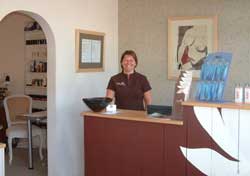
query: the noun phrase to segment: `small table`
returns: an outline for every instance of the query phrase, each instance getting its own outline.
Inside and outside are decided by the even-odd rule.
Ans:
[[[27,117],[28,133],[28,149],[29,153],[28,151],[29,161],[29,169],[33,169],[33,161],[32,144],[32,122],[36,121],[40,121],[46,119],[47,119],[47,111],[38,111],[40,112],[36,112],[28,114],[22,114],[22,116]]]

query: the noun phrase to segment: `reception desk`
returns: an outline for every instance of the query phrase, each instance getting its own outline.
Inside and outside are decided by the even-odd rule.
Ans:
[[[250,155],[250,138],[248,134],[250,127],[250,105],[240,105],[231,103],[225,104],[217,104],[194,102],[183,102],[183,114],[182,119],[177,120],[173,116],[168,119],[161,119],[148,117],[144,111],[135,111],[121,110],[116,114],[110,115],[103,112],[98,113],[90,112],[84,112],[81,114],[84,118],[85,176],[91,176],[150,176],[154,175],[161,176],[168,176],[187,175],[191,176],[210,175],[250,175],[248,170]]]
[[[250,137],[249,133],[250,127],[250,105],[245,104],[227,103],[210,103],[189,101],[182,103],[183,109],[184,125],[186,126],[187,142],[186,147],[181,147],[182,153],[186,153],[185,157],[190,166],[194,166],[197,170],[189,169],[192,167],[187,167],[187,171],[188,175],[199,175],[201,171],[204,175],[233,175],[231,176],[240,175],[245,176],[250,175]]]
[[[179,132],[184,129],[182,120],[152,118],[148,117],[144,111],[140,111],[118,110],[118,114],[110,115],[101,113],[85,112],[81,114],[84,116],[84,133],[85,155],[85,176],[149,176],[158,175],[156,176],[167,175],[185,175],[185,161],[181,158],[183,158],[178,146],[186,144],[186,138],[183,132]],[[170,158],[172,159],[170,163]]]

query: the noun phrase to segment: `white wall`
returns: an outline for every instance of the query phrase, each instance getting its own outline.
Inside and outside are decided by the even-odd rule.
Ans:
[[[71,175],[76,176],[83,175],[83,121],[79,113],[86,109],[81,100],[81,97],[104,96],[106,87],[109,77],[118,72],[117,51],[118,20],[117,22],[118,7],[117,0],[56,0],[52,1],[46,0],[42,1],[24,0],[0,0],[0,20],[9,13],[16,10],[23,10],[41,24],[47,36],[48,44],[48,129],[48,142],[49,154],[48,158],[49,170],[49,176],[67,176]],[[77,28],[97,31],[105,33],[105,71],[97,73],[75,73],[75,55],[74,51],[75,31],[73,31]]]
[[[11,83],[8,88],[11,94],[20,94],[24,93],[24,67],[25,69],[24,62],[24,26],[27,21],[31,21],[31,19],[26,16],[18,14],[12,14],[5,17],[0,23],[0,85],[1,87],[1,82],[4,81],[4,75],[9,75],[11,80]]]

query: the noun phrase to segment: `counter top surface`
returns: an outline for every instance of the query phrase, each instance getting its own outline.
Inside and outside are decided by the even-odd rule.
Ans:
[[[183,125],[183,121],[178,119],[173,119],[176,117],[172,116],[167,116],[167,118],[154,118],[147,115],[146,111],[125,110],[123,110],[119,109],[118,108],[117,113],[113,114],[108,113],[104,111],[102,112],[89,112],[91,111],[83,112],[80,114],[83,116],[91,116],[103,118],[117,119],[124,120],[138,121],[156,123],[168,124],[179,125]]]
[[[192,106],[209,107],[226,108],[231,109],[235,109],[250,110],[250,104],[243,104],[231,102],[215,103],[217,102],[208,102],[192,101],[185,101],[187,102],[182,102],[182,105],[187,106]]]

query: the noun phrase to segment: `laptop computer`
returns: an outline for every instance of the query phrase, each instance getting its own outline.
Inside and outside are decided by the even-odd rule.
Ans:
[[[167,118],[168,115],[169,117],[172,113],[172,106],[155,105],[147,105],[147,114],[152,117],[163,118]]]

